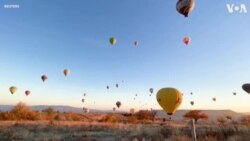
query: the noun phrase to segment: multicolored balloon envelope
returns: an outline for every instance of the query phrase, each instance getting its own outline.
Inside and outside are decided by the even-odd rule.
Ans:
[[[250,83],[247,83],[242,85],[242,89],[248,93],[249,95],[250,93]]]
[[[189,13],[191,13],[193,10],[195,6],[195,0],[178,0],[176,4],[176,8],[178,12],[186,17],[188,17]]]
[[[64,73],[65,76],[68,76],[70,74],[70,70],[68,69],[64,69],[63,73]]]

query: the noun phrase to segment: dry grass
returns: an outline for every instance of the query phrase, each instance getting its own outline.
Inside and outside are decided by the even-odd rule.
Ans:
[[[133,114],[124,114],[112,113],[108,114],[88,113],[83,114],[71,113],[59,113],[50,108],[47,109],[42,112],[36,112],[31,110],[22,103],[20,103],[15,108],[15,109],[9,112],[0,112],[0,141],[79,141],[191,141],[191,136],[190,129],[188,126],[188,120],[178,121],[173,121],[158,119],[155,118],[155,113],[148,111],[141,111],[132,115]],[[234,121],[228,118],[223,117],[218,119],[217,122],[198,122],[196,129],[197,137],[198,141],[249,141],[250,137],[250,117],[246,116],[239,121]]]
[[[17,140],[24,141],[22,140],[45,141],[82,141],[80,140],[89,141],[129,141],[136,140],[140,141],[144,140],[147,141],[191,141],[191,136],[189,127],[187,125],[178,125],[179,123],[172,122],[171,124],[169,122],[163,125],[157,124],[134,124],[112,123],[89,122],[71,121],[56,121],[52,124],[48,121],[19,121],[15,122],[11,121],[2,121],[0,124],[0,140]],[[250,126],[238,124],[238,125],[231,124],[227,125],[204,125],[200,124],[202,125],[197,125],[197,136],[198,140],[203,141],[248,141],[250,137]]]

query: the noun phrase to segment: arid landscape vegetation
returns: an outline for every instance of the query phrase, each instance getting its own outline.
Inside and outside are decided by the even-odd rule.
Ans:
[[[197,139],[201,141],[248,141],[250,137],[250,116],[241,116],[241,118],[235,119],[230,116],[226,115],[224,117],[220,117],[215,121],[209,120],[209,116],[200,110],[194,110],[186,113],[182,120],[171,120],[168,118],[162,118],[156,115],[157,111],[151,111],[143,110],[133,113],[84,113],[62,112],[55,111],[53,108],[48,108],[41,111],[37,111],[33,110],[24,103],[20,102],[11,110],[0,113],[0,140],[11,140],[24,141],[28,140],[39,141],[113,141],[192,141],[189,122],[191,118],[197,119],[196,125]]]

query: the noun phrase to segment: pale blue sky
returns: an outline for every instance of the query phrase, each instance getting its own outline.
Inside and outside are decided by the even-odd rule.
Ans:
[[[175,5],[177,0],[76,0],[72,1],[68,0],[21,0],[9,1],[1,0],[0,6],[0,104],[15,104],[19,101],[23,101],[30,105],[43,104],[68,105],[79,107],[85,106],[90,108],[107,109],[112,109],[117,100],[121,100],[123,111],[132,107],[138,109],[143,104],[148,103],[142,108],[160,108],[155,99],[155,95],[149,96],[149,88],[153,87],[155,91],[163,87],[175,87],[185,93],[183,103],[180,108],[185,109],[193,108],[210,109],[230,109],[243,112],[249,111],[250,103],[250,96],[241,89],[242,84],[250,81],[250,63],[249,59],[250,45],[250,14],[229,14],[226,7],[227,3],[239,4],[245,3],[249,11],[250,1],[246,0],[210,0],[196,1],[196,6],[189,18],[185,18],[176,12]],[[193,39],[189,46],[185,46],[182,42],[183,36],[189,36]],[[12,96],[7,89],[13,85],[18,86],[18,92]],[[2,6],[6,4],[19,4],[20,9],[7,9]],[[111,46],[108,41],[111,36],[117,37],[117,42],[116,46]],[[43,84],[39,77],[43,74],[48,74],[49,80]],[[62,72],[65,67],[72,71],[69,77],[64,77]],[[87,93],[86,103],[82,104],[81,100],[83,93]],[[23,94],[26,89],[32,90],[32,94],[27,97]],[[135,48],[133,44],[134,40],[139,40],[139,47]],[[190,106],[190,100],[195,100],[195,106]],[[133,98],[136,92],[139,96],[134,102]],[[217,97],[217,102],[212,102],[212,97]],[[120,88],[115,88],[116,83],[120,83]],[[106,85],[110,85],[110,90],[106,90]],[[237,92],[237,96],[233,96],[232,92]],[[193,96],[188,94],[194,92]]]

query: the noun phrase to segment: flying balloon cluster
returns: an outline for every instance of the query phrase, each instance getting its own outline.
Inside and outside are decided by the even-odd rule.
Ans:
[[[159,90],[156,94],[156,100],[163,110],[165,110],[168,115],[173,115],[181,104],[183,100],[183,93],[180,92],[177,88],[167,87]],[[182,15],[187,18],[189,15],[193,10],[195,6],[195,0],[177,0],[176,7],[177,12]],[[187,36],[183,37],[183,38],[181,43],[187,45],[191,44],[191,37]],[[112,111],[116,111],[116,109],[120,109],[121,105],[122,107],[122,102],[120,101],[116,101],[112,107],[113,107]],[[250,94],[250,83],[247,83],[242,85],[242,89],[249,94]],[[113,46],[117,45],[117,40],[114,36],[109,38],[109,43]],[[115,83],[112,85],[108,85],[107,84],[106,89],[109,90],[114,86],[115,88],[119,88],[123,85],[119,85],[120,83]],[[17,93],[15,92],[19,89],[15,86],[10,86],[9,90],[11,94]],[[65,69],[62,71],[64,76],[67,77],[72,73],[69,69]],[[44,83],[48,80],[48,76],[46,74],[42,74],[40,78]],[[155,93],[154,92],[154,88],[150,88],[146,90],[149,92],[149,96],[150,96]],[[85,92],[81,101],[84,104],[86,102],[86,98],[87,94]],[[140,45],[138,40],[134,40],[133,44],[136,48]],[[31,90],[27,90],[23,93],[27,96],[31,95]],[[89,109],[85,107],[83,107],[83,109],[84,113],[88,113]],[[141,108],[147,105],[147,103],[144,103],[140,101],[139,104],[141,104]],[[129,113],[134,114],[135,113],[135,109],[131,108]],[[191,100],[189,105],[194,106],[195,102],[194,100]],[[137,92],[132,99],[136,100],[138,96]],[[216,102],[216,97],[212,97],[212,101]],[[233,95],[235,96],[238,94],[235,92],[233,92]],[[190,92],[190,95],[193,95],[193,92]],[[122,79],[122,83],[125,82]],[[151,110],[153,110],[152,107]],[[95,105],[95,100],[94,103]],[[104,88],[105,89],[105,85]]]

